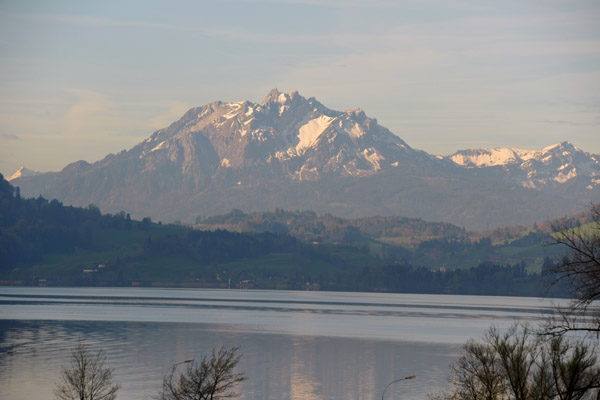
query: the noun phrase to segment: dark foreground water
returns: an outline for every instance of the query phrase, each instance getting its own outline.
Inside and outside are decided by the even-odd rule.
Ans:
[[[62,365],[68,365],[71,350],[81,338],[92,349],[105,349],[109,366],[114,368],[116,381],[121,384],[120,399],[151,399],[160,389],[163,373],[175,363],[207,353],[215,346],[240,346],[243,356],[238,368],[246,373],[248,380],[239,387],[243,399],[380,399],[385,384],[399,377],[417,374],[417,379],[396,383],[387,390],[386,399],[425,399],[427,393],[443,390],[447,386],[448,365],[460,355],[462,345],[468,338],[477,337],[492,323],[503,329],[515,321],[537,321],[552,305],[549,301],[535,298],[272,291],[157,289],[50,288],[0,288],[0,353],[15,349],[17,353],[0,355],[0,399],[50,399]]]

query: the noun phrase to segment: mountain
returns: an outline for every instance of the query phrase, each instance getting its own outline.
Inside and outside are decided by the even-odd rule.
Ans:
[[[72,163],[59,172],[15,179],[12,183],[20,186],[22,195],[56,198],[67,204],[83,206],[93,203],[108,212],[126,210],[136,217],[150,216],[158,220],[192,222],[198,217],[225,213],[235,208],[249,212],[272,210],[277,207],[293,210],[309,210],[346,217],[382,215],[399,215],[448,222],[474,229],[533,222],[585,210],[592,199],[599,198],[600,190],[591,177],[581,174],[554,185],[526,186],[516,179],[520,166],[511,164],[473,167],[454,158],[437,157],[413,148],[359,109],[341,112],[329,109],[313,98],[304,98],[296,92],[287,94],[273,89],[262,102],[216,102],[189,110],[178,120],[129,150],[110,155],[93,164],[83,161]]]
[[[589,154],[574,146],[569,142],[563,142],[545,148],[541,150],[527,150],[512,148],[478,149],[462,150],[446,158],[457,164],[470,168],[490,168],[497,167],[502,169],[508,179],[521,186],[540,189],[549,186],[558,187],[568,182],[572,183],[577,180],[589,190],[596,188],[600,185],[600,155]]]
[[[24,167],[20,167],[17,171],[12,174],[7,180],[9,182],[15,179],[23,177],[29,177],[37,175],[39,175],[41,172],[30,170]]]
[[[341,112],[328,109],[314,99],[306,99],[296,93],[285,94],[273,89],[261,104],[248,102],[226,103],[218,102],[188,111],[181,120],[166,129],[158,131],[142,144],[132,150],[138,158],[146,160],[146,170],[157,168],[167,159],[171,163],[176,159],[183,174],[191,173],[199,177],[195,189],[202,189],[211,179],[211,175],[239,185],[275,178],[299,181],[316,181],[325,176],[368,176],[393,165],[393,161],[403,157],[416,158],[428,158],[427,154],[412,149],[398,137],[369,118],[360,109]]]

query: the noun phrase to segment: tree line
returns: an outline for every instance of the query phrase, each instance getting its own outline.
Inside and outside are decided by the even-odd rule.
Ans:
[[[387,265],[381,268],[371,267],[364,267],[353,275],[346,275],[340,283],[341,289],[364,290],[370,287],[392,292],[446,294],[483,295],[540,296],[569,297],[569,290],[567,285],[563,283],[556,284],[550,289],[545,284],[545,278],[550,279],[550,269],[554,265],[551,259],[546,259],[542,273],[529,273],[524,264],[510,265],[501,265],[485,262],[473,267],[451,270],[434,270],[424,267],[417,267],[409,265]]]

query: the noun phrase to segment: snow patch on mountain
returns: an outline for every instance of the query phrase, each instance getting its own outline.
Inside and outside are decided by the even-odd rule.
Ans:
[[[374,148],[363,149],[363,154],[365,159],[372,165],[374,170],[377,171],[381,169],[381,163],[385,158],[380,155]]]
[[[362,137],[365,133],[365,132],[362,128],[358,123],[353,123],[351,129],[350,127],[349,133],[351,137],[358,138]]]
[[[323,115],[319,117],[311,120],[299,128],[298,137],[299,141],[295,148],[299,154],[304,150],[312,146],[315,142],[320,136],[330,125],[334,118],[328,117],[327,115]]]
[[[164,148],[166,144],[166,141],[162,141],[156,146],[149,151],[152,152],[153,152]]]
[[[560,183],[564,183],[573,178],[577,176],[577,170],[578,169],[574,168],[572,170],[567,173],[560,172],[552,179],[555,181]]]
[[[228,108],[229,110],[230,111],[223,115],[223,118],[227,119],[231,119],[237,116],[238,116],[240,110],[244,104],[244,102],[237,102],[235,103],[227,103]]]

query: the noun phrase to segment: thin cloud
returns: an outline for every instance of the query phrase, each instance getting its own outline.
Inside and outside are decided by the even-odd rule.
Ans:
[[[435,21],[434,25],[429,21],[404,23],[400,22],[395,28],[383,32],[353,31],[318,34],[304,33],[300,34],[268,33],[259,33],[234,27],[220,28],[208,28],[195,26],[131,20],[119,20],[78,15],[13,13],[0,11],[1,16],[70,24],[190,32],[209,38],[231,41],[256,42],[271,44],[304,44],[329,43],[347,47],[365,46],[390,47],[405,43],[436,44],[446,47],[470,49],[478,54],[493,53],[517,54],[521,55],[550,54],[596,53],[600,51],[599,40],[564,40],[556,42],[527,40],[527,33],[523,34],[519,30],[551,25],[565,29],[578,26],[594,24],[600,16],[600,10],[586,10],[588,11],[554,15],[535,14],[523,16],[462,18],[458,17],[445,21]],[[342,8],[357,7],[396,6],[393,2],[360,0],[350,1],[284,0],[290,4],[304,4],[312,6],[326,6]],[[279,3],[279,1],[261,0],[231,0],[231,2],[258,3]]]
[[[19,136],[12,134],[0,134],[0,139],[5,140],[18,141],[22,141],[22,140]]]
[[[188,104],[183,102],[177,101],[168,101],[161,104],[164,108],[161,113],[149,119],[147,122],[148,127],[152,129],[160,129],[166,127],[174,121],[178,120],[185,112],[191,108]]]
[[[600,121],[583,123],[582,122],[578,122],[566,120],[543,120],[542,123],[556,124],[560,125],[575,126],[596,126],[600,125]]]
[[[106,129],[106,117],[110,115],[112,106],[111,102],[103,95],[97,92],[79,89],[69,89],[66,91],[77,97],[77,102],[69,108],[64,118],[65,124],[65,131],[68,136],[76,136],[89,131],[97,131]]]
[[[353,8],[367,8],[382,7],[397,6],[397,2],[386,0],[225,0],[232,3],[249,3],[272,4],[288,4],[301,5],[342,9]]]
[[[115,20],[106,18],[85,16],[79,15],[9,13],[0,10],[0,16],[17,18],[63,24],[86,25],[92,25],[108,27],[117,27],[139,29],[147,29],[186,32],[193,32],[206,38],[219,39],[231,41],[256,42],[271,44],[306,44],[331,43],[343,46],[354,46],[358,43],[368,43],[372,44],[386,38],[380,33],[360,33],[355,31],[320,34],[303,33],[299,34],[289,34],[279,33],[275,36],[271,33],[261,33],[229,27],[221,29],[210,29],[193,26],[131,20]],[[323,5],[319,1],[317,5]],[[251,2],[255,0],[247,0]],[[363,3],[359,1],[355,3]]]
[[[193,31],[205,34],[210,37],[210,31],[198,27],[194,27],[151,22],[127,20],[115,20],[106,18],[75,15],[47,14],[31,13],[33,14],[19,13],[8,13],[0,10],[0,15],[7,17],[19,18],[31,20],[35,20],[59,23],[63,23],[83,25],[93,25],[115,27],[145,28],[184,31]]]
[[[8,13],[0,11],[0,15],[33,20],[81,25],[92,25],[110,27],[116,27],[175,31],[188,32],[193,32],[207,38],[216,38],[233,41],[258,42],[277,44],[304,43],[314,43],[325,38],[321,35],[281,35],[263,34],[229,28],[225,29],[209,29],[192,26],[129,20],[114,20],[105,18],[82,16],[74,16],[55,14],[36,14]]]
[[[75,98],[75,102],[65,111],[62,121],[64,133],[61,137],[75,140],[82,139],[97,140],[106,142],[115,141],[123,141],[130,142],[144,131],[143,122],[132,116],[130,108],[126,107],[124,103],[112,101],[107,95],[95,91],[80,89],[66,89],[64,90]]]

